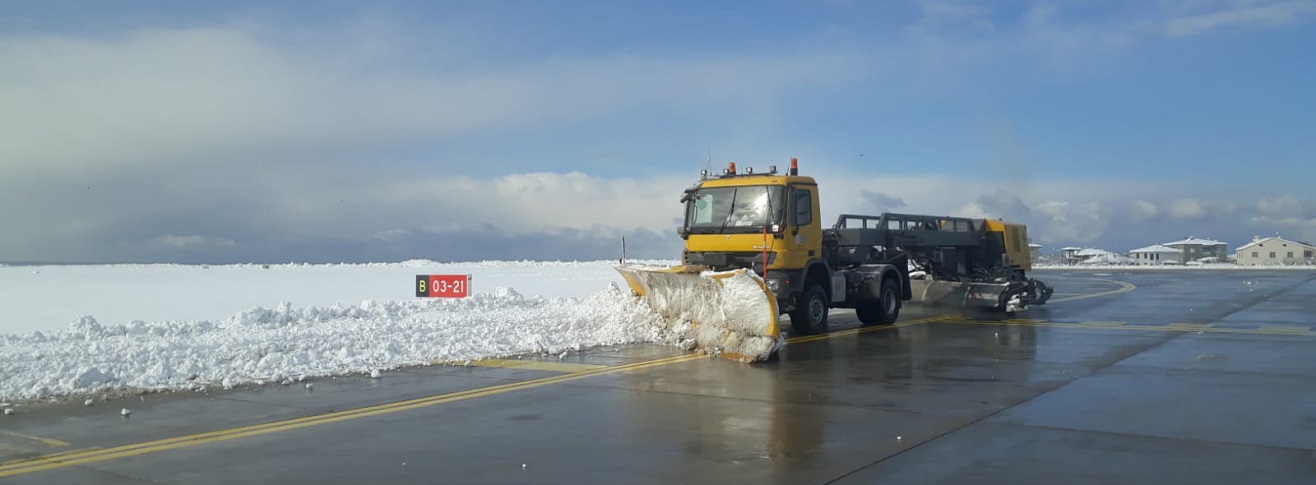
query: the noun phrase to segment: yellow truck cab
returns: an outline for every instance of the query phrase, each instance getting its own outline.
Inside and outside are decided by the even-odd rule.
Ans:
[[[891,324],[896,321],[902,301],[910,298],[906,265],[901,261],[873,259],[843,271],[828,261],[837,255],[825,253],[817,184],[814,178],[798,175],[798,161],[792,158],[790,170],[779,174],[775,166],[756,174],[751,167],[741,174],[732,162],[721,175],[711,176],[705,171],[697,184],[686,190],[681,200],[686,204],[685,222],[678,232],[685,240],[683,263],[690,266],[703,266],[715,269],[749,268],[763,277],[769,289],[776,296],[779,310],[789,314],[797,335],[826,332],[828,307],[855,307],[863,324]]]

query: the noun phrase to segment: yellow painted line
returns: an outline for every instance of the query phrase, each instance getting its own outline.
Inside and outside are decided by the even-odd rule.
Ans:
[[[1263,327],[1262,328],[1246,332],[1249,333],[1279,335],[1291,335],[1312,336],[1316,336],[1316,331],[1304,328],[1280,329],[1270,329]],[[1231,331],[1235,329],[1227,329]]]
[[[0,430],[0,434],[8,436],[21,438],[42,443],[48,446],[55,447],[66,447],[70,445],[70,443],[56,439],[37,436],[6,430]]]
[[[35,459],[48,459],[75,453],[79,453],[98,450],[102,448],[98,447],[89,447],[87,448],[83,448],[48,454],[35,458],[27,458],[16,460],[12,460],[0,463],[0,466],[6,466],[19,463],[31,461]]]
[[[529,389],[601,375],[650,368],[709,358],[704,354],[684,354],[678,356],[538,379],[450,393],[360,408],[329,414],[318,415],[189,435],[178,437],[87,451],[44,456],[0,466],[0,478],[5,477],[128,457],[303,428],[426,407],[447,403]]]
[[[1286,329],[1263,330],[1259,329],[1242,329],[1215,327],[1203,324],[1182,324],[1158,326],[1154,325],[1118,324],[1120,322],[1090,322],[1082,324],[1050,322],[1028,323],[1008,323],[1000,321],[958,321],[954,323],[977,325],[1008,325],[1076,329],[1107,329],[1164,332],[1191,332],[1270,335],[1282,335],[1316,337],[1316,331],[1307,328],[1297,327]]]
[[[0,465],[0,478],[96,462],[129,457],[218,442],[303,428],[426,407],[583,379],[594,376],[675,364],[709,358],[707,354],[697,353],[617,366],[599,366],[587,370],[538,379],[414,399],[332,413],[214,431],[114,447],[91,449],[44,456]],[[787,340],[787,344],[793,344],[953,319],[955,314],[905,321],[892,326],[866,327],[839,331],[816,336],[798,337]]]
[[[1285,332],[1306,333],[1311,332],[1311,328],[1307,327],[1284,325],[1263,325],[1257,330],[1276,332]]]
[[[1005,323],[1034,323],[1041,322],[1041,320],[1031,319],[1006,319],[1001,321]]]
[[[602,375],[669,365],[710,358],[707,354],[695,353],[617,366],[599,366],[583,364],[550,363],[555,369],[563,369],[570,365],[583,370],[550,377],[425,397],[331,413],[214,431],[106,448],[94,448],[47,455],[0,465],[0,478],[141,455],[333,423],[529,389]],[[826,334],[788,339],[787,344],[793,344],[954,319],[959,315],[942,315],[934,317],[905,321],[892,326],[866,327],[839,331]],[[509,363],[528,364],[535,361],[509,361]],[[515,368],[529,368],[518,364]],[[480,362],[490,363],[493,359]]]
[[[941,316],[930,317],[906,321],[898,321],[895,325],[887,326],[879,326],[855,328],[831,332],[825,334],[794,337],[787,340],[786,344],[796,344],[845,336],[891,329],[892,328],[900,328],[933,322],[951,320],[959,317],[959,315],[939,315]]]
[[[604,369],[612,366],[593,364],[541,361],[533,360],[500,359],[485,359],[471,362],[473,366],[504,368],[512,368],[520,370],[532,370],[571,373]]]
[[[1083,322],[1075,324],[1069,324],[1072,325],[1084,327],[1118,327],[1127,325],[1127,322],[1109,321],[1092,321],[1090,322]]]
[[[1120,286],[1120,288],[1113,290],[1087,294],[1066,297],[1056,299],[1054,298],[1047,302],[1047,304],[1064,302],[1097,297],[1106,296],[1128,292],[1135,290],[1137,286],[1131,283],[1114,280],[1101,279],[1096,281],[1100,281],[1115,284]]]

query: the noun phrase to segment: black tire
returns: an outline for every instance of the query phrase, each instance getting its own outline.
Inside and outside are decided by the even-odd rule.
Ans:
[[[856,315],[863,326],[883,326],[895,324],[898,319],[901,306],[901,300],[897,286],[893,280],[889,278],[883,281],[880,293],[880,300],[872,302],[865,302],[856,307]]]
[[[829,304],[825,290],[821,286],[811,285],[801,293],[795,310],[790,313],[791,322],[795,333],[799,335],[810,335],[826,333],[828,329],[827,317]]]

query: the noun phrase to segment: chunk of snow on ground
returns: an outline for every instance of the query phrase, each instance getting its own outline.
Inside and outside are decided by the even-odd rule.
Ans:
[[[288,301],[247,308],[217,319],[142,321],[83,315],[61,330],[0,335],[0,399],[23,401],[118,390],[204,390],[209,386],[233,386],[269,381],[287,384],[318,376],[361,374],[374,370],[444,362],[459,362],[529,353],[552,355],[592,347],[640,342],[673,343],[670,336],[654,330],[665,327],[651,311],[614,283],[620,280],[608,263],[485,263],[477,268],[510,268],[502,277],[524,282],[537,291],[573,278],[606,290],[580,296],[525,296],[530,293],[491,285],[465,299],[417,299],[408,294],[386,299],[364,299],[355,303],[299,307]],[[44,267],[80,274],[96,274],[97,270],[147,269],[150,276],[185,270],[205,278],[237,270],[229,266],[213,266],[204,272],[195,267],[163,265],[103,267]],[[408,289],[415,273],[439,273],[454,267],[432,268],[429,261],[380,266],[403,276],[401,285]],[[319,285],[362,284],[347,278],[325,278],[324,272],[346,268],[345,276],[359,275],[365,265],[345,266],[309,266]],[[273,265],[269,270],[249,264],[240,281],[256,286],[263,284],[258,275],[301,267]],[[23,304],[75,305],[81,302],[55,297]],[[265,297],[282,297],[281,289],[265,289]],[[124,303],[149,309],[148,303]],[[207,297],[222,299],[225,293]]]

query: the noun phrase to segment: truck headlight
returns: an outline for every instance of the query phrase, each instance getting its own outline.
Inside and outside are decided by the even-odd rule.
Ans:
[[[774,293],[779,293],[781,289],[782,283],[781,279],[777,277],[770,277],[765,280],[766,287]]]

